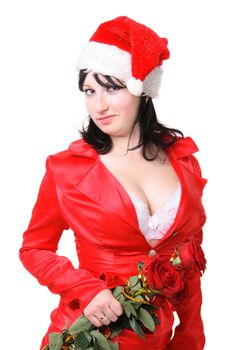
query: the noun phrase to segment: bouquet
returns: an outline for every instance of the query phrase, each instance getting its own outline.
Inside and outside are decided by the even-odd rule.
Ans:
[[[96,327],[83,315],[78,318],[69,328],[64,328],[61,333],[49,333],[49,344],[42,350],[119,350],[118,343],[112,339],[123,331],[123,329],[132,329],[140,338],[145,338],[145,332],[154,332],[159,321],[156,311],[162,304],[166,297],[172,304],[181,303],[185,301],[187,297],[185,290],[185,271],[189,269],[197,269],[204,272],[206,261],[199,242],[192,238],[174,252],[170,260],[162,258],[158,255],[152,258],[150,262],[145,265],[140,262],[137,264],[138,274],[130,277],[124,286],[118,286],[112,290],[114,296],[121,304],[124,312],[116,322],[112,322],[108,326]]]

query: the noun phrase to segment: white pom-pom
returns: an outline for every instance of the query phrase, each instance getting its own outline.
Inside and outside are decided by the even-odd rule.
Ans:
[[[133,77],[131,77],[127,80],[126,85],[130,93],[136,96],[140,96],[142,94],[143,90],[143,83],[140,79],[136,79]]]

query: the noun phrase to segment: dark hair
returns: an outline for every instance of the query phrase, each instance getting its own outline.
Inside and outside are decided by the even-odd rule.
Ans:
[[[135,125],[139,121],[140,135],[139,144],[131,149],[127,148],[127,151],[134,150],[142,146],[143,146],[143,156],[147,161],[153,160],[158,157],[160,149],[164,149],[176,142],[179,136],[183,138],[183,134],[179,129],[169,128],[162,124],[158,121],[152,100],[150,97],[142,95],[137,117],[130,135],[131,136]],[[83,139],[95,149],[100,154],[106,154],[112,149],[112,141],[109,135],[100,130],[93,121],[89,115],[89,123],[86,127],[82,126],[82,130],[78,130]],[[116,79],[117,82],[110,77],[112,76],[93,73],[96,80],[101,86],[106,87],[112,86],[120,88],[127,88],[120,80]],[[89,71],[82,69],[79,73],[79,88],[82,92],[85,79]],[[151,150],[150,148],[151,144],[156,145],[156,153],[149,159],[147,155],[149,150],[151,155]],[[106,79],[101,81],[100,76]]]

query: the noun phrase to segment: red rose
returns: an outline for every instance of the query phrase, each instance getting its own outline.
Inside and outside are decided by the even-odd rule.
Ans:
[[[145,266],[145,271],[148,283],[151,288],[157,290],[161,290],[164,296],[168,298],[173,298],[176,294],[181,292],[184,288],[184,284],[182,271],[177,271],[174,267],[170,262],[158,256],[156,256],[150,263]]]
[[[204,253],[201,247],[200,241],[199,241],[193,237],[191,237],[188,242],[186,242],[180,250],[179,252],[179,256],[181,260],[183,267],[187,269],[192,269],[204,272],[206,268],[206,261]]]

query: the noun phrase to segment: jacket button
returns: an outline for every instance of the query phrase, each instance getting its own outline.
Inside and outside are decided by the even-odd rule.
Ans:
[[[158,253],[153,249],[151,249],[149,252],[149,256],[154,256]]]

